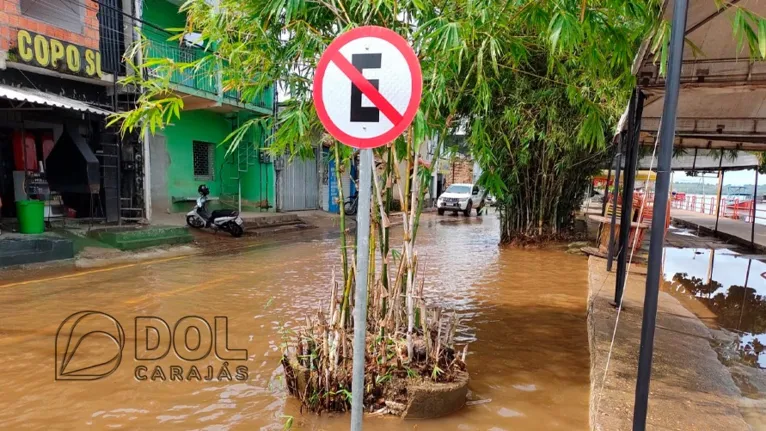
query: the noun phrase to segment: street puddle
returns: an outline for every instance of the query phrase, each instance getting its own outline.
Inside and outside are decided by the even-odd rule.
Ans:
[[[727,249],[678,248],[666,247],[664,251],[664,289],[681,300],[685,305],[710,327],[723,329],[737,333],[739,341],[736,350],[742,363],[766,369],[766,264],[753,256],[749,256]]]
[[[327,300],[332,267],[339,268],[338,239],[307,231],[295,242],[188,257],[162,262],[60,274],[37,282],[32,280],[49,275],[30,272],[0,278],[0,302],[6,305],[0,317],[0,354],[4,358],[3,390],[0,394],[0,424],[6,429],[49,429],[114,428],[131,429],[280,430],[287,423],[300,430],[348,430],[349,416],[301,414],[300,406],[287,395],[279,362],[283,328],[293,327]],[[427,421],[365,418],[365,430],[583,430],[588,428],[589,356],[586,322],[587,260],[555,250],[504,249],[497,246],[499,228],[496,216],[445,218],[424,214],[418,238],[419,260],[426,275],[426,295],[429,302],[455,312],[460,318],[458,341],[469,344],[470,404],[450,417]],[[55,344],[57,329],[68,316],[86,309],[105,313],[121,324],[124,334],[112,330],[112,345],[88,347],[85,363],[101,362],[93,359],[124,342],[121,361],[112,374],[94,380],[54,381],[55,350],[67,343]],[[214,346],[232,358],[246,349],[246,359],[225,362],[211,354],[199,360],[181,360],[174,347],[164,358],[145,360],[166,337],[162,330],[147,329],[134,319],[138,316],[156,316],[179,334],[177,323],[187,316],[198,317],[211,326],[217,338],[223,324],[217,317],[227,317],[228,341]],[[196,344],[208,341],[197,331]]]

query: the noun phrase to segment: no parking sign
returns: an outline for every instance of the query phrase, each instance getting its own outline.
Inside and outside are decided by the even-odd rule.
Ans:
[[[356,277],[355,304],[365,304],[354,307],[354,325],[351,431],[362,431],[365,356],[367,309],[367,283],[369,251],[371,184],[373,159],[372,148],[382,146],[394,140],[412,123],[420,103],[422,91],[422,76],[420,66],[416,55],[406,40],[391,30],[380,27],[368,26],[351,30],[336,38],[322,55],[316,69],[313,97],[319,118],[329,133],[342,143],[360,149],[358,214],[357,218]]]
[[[422,93],[422,74],[417,56],[404,38],[389,29],[373,26],[365,26],[347,32],[335,39],[320,58],[315,75],[313,96],[319,118],[329,133],[344,144],[362,149],[379,147],[393,141],[412,123],[419,106]]]

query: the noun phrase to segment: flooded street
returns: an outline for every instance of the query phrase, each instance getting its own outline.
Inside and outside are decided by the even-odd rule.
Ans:
[[[279,364],[282,327],[289,327],[327,301],[332,265],[339,265],[338,239],[319,232],[300,232],[300,236],[262,246],[87,271],[47,274],[0,273],[0,299],[5,311],[0,317],[0,352],[4,359],[0,420],[3,428],[66,429],[246,429],[279,430],[291,418],[293,429],[322,430],[348,430],[348,416],[322,417],[301,413],[299,404],[287,396]],[[365,419],[365,430],[575,430],[588,428],[589,356],[586,323],[587,259],[557,250],[499,249],[497,219],[492,215],[481,217],[442,217],[424,214],[418,239],[420,261],[426,265],[426,290],[429,302],[457,312],[461,318],[458,341],[470,343],[467,362],[471,377],[469,397],[473,404],[446,418],[418,422],[381,418]],[[157,342],[152,333],[136,330],[135,316],[157,316],[173,326],[183,316],[199,316],[212,325],[216,316],[228,317],[228,350],[247,349],[247,361],[229,362],[232,376],[240,365],[248,367],[245,379],[204,381],[208,365],[218,374],[223,362],[211,356],[196,362],[182,362],[172,353],[156,361],[137,361],[136,340],[141,347]],[[112,315],[124,329],[123,359],[114,373],[94,381],[54,381],[56,330],[67,317],[82,310],[94,310]],[[170,366],[181,365],[185,377],[193,364],[204,374],[202,380],[170,380]],[[150,378],[156,364],[163,368],[166,379]],[[749,286],[764,282],[755,268]],[[136,379],[137,367],[147,366],[144,379]],[[745,281],[719,279],[725,288]],[[84,352],[102,353],[96,346]]]

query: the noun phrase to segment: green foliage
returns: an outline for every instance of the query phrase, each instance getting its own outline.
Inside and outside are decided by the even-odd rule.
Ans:
[[[292,429],[294,422],[294,417],[292,416],[286,415],[282,415],[281,418],[285,420],[284,424],[283,425],[283,431],[288,431]]]
[[[269,91],[275,81],[289,97],[276,119],[268,116],[243,122],[225,141],[234,149],[252,127],[276,131],[269,138],[270,152],[307,157],[311,144],[326,138],[312,101],[312,79],[319,57],[333,39],[344,31],[367,24],[390,28],[409,40],[420,61],[424,79],[423,99],[411,133],[415,150],[429,137],[449,138],[457,129],[465,129],[470,152],[486,171],[481,182],[501,199],[501,209],[509,216],[530,212],[509,225],[529,235],[529,229],[556,231],[566,220],[585,184],[583,179],[608,153],[608,138],[635,82],[630,70],[639,45],[649,37],[649,50],[658,54],[663,74],[671,25],[660,19],[660,0],[344,0],[221,0],[214,3],[204,0],[187,0],[180,9],[187,14],[187,25],[171,39],[180,41],[185,32],[199,33],[206,54],[188,62],[147,56],[142,68],[151,68],[152,74],[136,73],[126,78],[124,83],[145,88],[136,109],[113,118],[127,131],[139,126],[154,132],[183,114],[183,99],[171,90],[170,75],[186,71],[218,70],[225,90],[237,90],[247,98]],[[721,3],[717,7],[737,7],[732,26],[741,46],[763,57],[766,52],[766,24],[762,18],[738,6]],[[147,54],[147,39],[142,38],[127,56],[132,59],[139,51]],[[694,55],[705,55],[688,40]],[[403,149],[403,137],[394,144]]]
[[[578,0],[548,2],[509,0],[376,0],[319,0],[221,0],[215,7],[204,0],[187,0],[182,7],[188,18],[184,29],[174,29],[177,41],[184,32],[200,33],[206,55],[185,63],[163,58],[147,58],[142,67],[153,69],[151,74],[138,73],[126,78],[125,83],[146,88],[137,108],[116,118],[126,130],[141,126],[155,131],[179,116],[183,107],[183,99],[174,93],[169,78],[174,72],[206,69],[210,64],[220,71],[224,90],[237,90],[246,95],[255,95],[268,90],[275,81],[291,96],[279,116],[276,132],[271,138],[271,149],[276,153],[300,154],[302,149],[323,133],[311,100],[312,77],[319,56],[337,35],[351,28],[363,25],[378,25],[391,28],[410,40],[419,57],[424,75],[424,98],[414,127],[415,149],[428,136],[446,136],[457,127],[461,118],[469,118],[479,111],[487,112],[497,97],[498,79],[507,74],[557,75],[565,86],[571,86],[587,112],[581,126],[573,131],[578,140],[593,145],[603,141],[603,113],[598,106],[584,106],[600,97],[601,89],[591,85],[591,78],[617,75],[627,79],[636,43],[652,26],[651,14],[656,15],[657,1],[597,0],[584,3]],[[533,54],[546,49],[552,53],[544,67],[531,64]],[[273,118],[242,123],[241,128],[272,127]],[[237,130],[226,141],[231,146],[238,145],[245,133]],[[147,52],[147,40],[143,39],[131,50],[130,59],[139,51]]]

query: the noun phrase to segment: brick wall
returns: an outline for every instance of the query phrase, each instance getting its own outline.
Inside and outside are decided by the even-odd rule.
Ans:
[[[0,50],[7,50],[17,45],[16,36],[18,27],[23,29],[67,42],[97,50],[99,49],[99,25],[97,16],[98,4],[90,0],[80,0],[84,6],[83,21],[83,31],[79,34],[64,29],[35,19],[29,18],[21,14],[20,5],[20,0],[0,0]],[[37,0],[41,2],[56,2],[61,0]]]
[[[454,183],[465,183],[469,184],[473,183],[473,169],[474,161],[467,159],[455,159],[446,166],[447,169],[439,169],[444,174],[445,180],[445,188]]]

